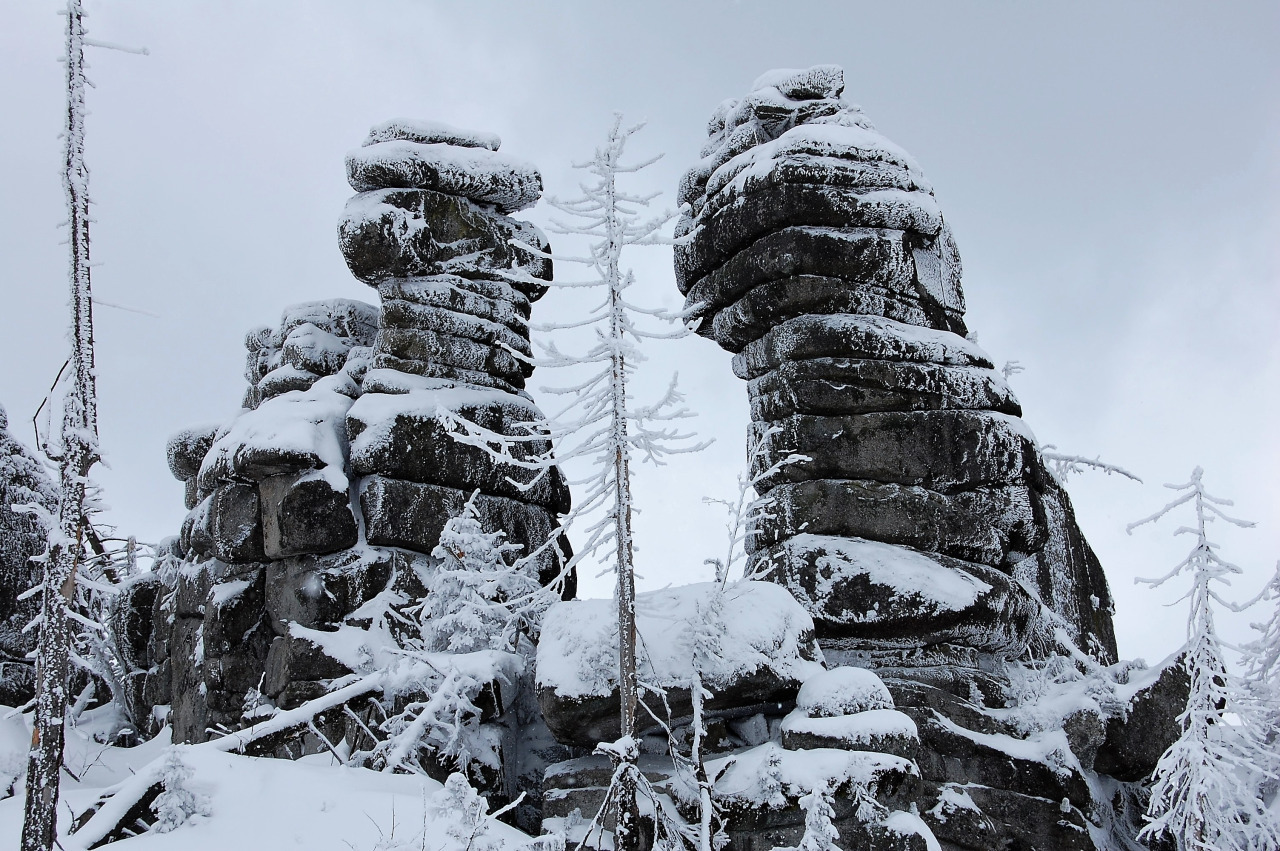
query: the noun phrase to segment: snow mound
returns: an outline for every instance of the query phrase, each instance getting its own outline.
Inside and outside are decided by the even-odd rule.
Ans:
[[[847,715],[811,717],[798,709],[784,718],[781,725],[781,731],[803,734],[828,739],[837,739],[846,744],[850,749],[861,750],[876,742],[891,738],[918,739],[918,730],[914,721],[907,715],[895,709],[873,709]]]
[[[822,671],[819,652],[813,641],[813,619],[784,588],[768,582],[742,582],[727,590],[723,614],[726,629],[714,667],[703,675],[712,692],[767,667],[783,679],[802,681]],[[537,685],[554,690],[559,697],[609,696],[615,688],[618,673],[616,604],[611,600],[597,599],[563,602],[550,607],[544,618],[537,658]],[[701,583],[637,594],[636,606],[640,680],[665,686],[687,686],[692,677],[693,639],[691,627],[701,616],[717,583]]]
[[[808,716],[822,718],[851,715],[872,710],[885,710],[894,708],[894,702],[886,686],[873,671],[855,667],[839,667],[821,672],[805,680],[797,696],[797,709]]]

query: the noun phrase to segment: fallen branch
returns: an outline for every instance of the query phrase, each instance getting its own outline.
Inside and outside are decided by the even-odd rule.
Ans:
[[[236,753],[254,756],[270,753],[282,744],[308,732],[313,719],[322,712],[344,706],[354,699],[382,689],[386,672],[378,671],[290,710],[280,712],[261,724],[189,747],[188,753],[213,752]],[[104,791],[97,808],[88,819],[60,844],[65,851],[87,851],[123,837],[121,830],[151,816],[150,805],[162,791],[161,774],[165,757],[160,757],[144,766],[128,779]]]

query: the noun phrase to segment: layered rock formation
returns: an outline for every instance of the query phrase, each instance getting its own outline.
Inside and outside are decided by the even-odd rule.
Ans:
[[[471,497],[482,525],[515,546],[509,558],[533,555],[524,568],[572,597],[575,577],[560,575],[565,544],[553,532],[571,503],[559,469],[536,471],[495,461],[482,447],[457,440],[458,431],[515,437],[514,454],[542,455],[550,447],[530,426],[543,418],[522,388],[531,371],[527,319],[551,272],[550,262],[511,243],[547,247],[538,229],[505,215],[537,201],[542,186],[536,169],[497,153],[497,138],[417,121],[380,124],[346,163],[355,196],[348,204],[338,231],[341,247],[353,273],[380,292],[381,308],[343,298],[288,307],[277,326],[247,333],[247,389],[242,413],[220,427],[190,429],[175,436],[168,447],[171,471],[186,485],[188,513],[179,538],[168,543],[144,668],[150,667],[144,702],[169,707],[176,741],[201,741],[217,728],[238,728],[266,704],[286,709],[324,692],[330,681],[351,671],[321,647],[314,630],[332,630],[385,589],[416,601],[444,525]],[[333,742],[345,735],[342,717],[334,715],[325,733]]]
[[[1019,418],[1021,408],[990,360],[966,335],[959,254],[929,184],[912,158],[877,132],[858,108],[841,101],[843,72],[832,65],[761,79],[748,97],[723,103],[712,118],[702,161],[685,175],[679,200],[690,206],[677,231],[693,237],[675,251],[679,289],[703,320],[699,332],[734,353],[734,374],[748,382],[758,474],[796,453],[805,460],[781,467],[759,484],[775,507],[752,540],[753,562],[767,569],[811,608],[826,644],[890,650],[946,643],[1012,658],[1024,651],[1037,607],[1027,588],[1069,625],[1080,645],[1105,663],[1116,660],[1110,597],[1100,566],[1076,526],[1068,499],[1041,462],[1033,438]],[[890,553],[863,540],[911,548],[913,575],[938,577],[911,588],[893,584],[901,570],[876,570]]]
[[[734,353],[733,372],[747,383],[752,418],[753,472],[769,505],[750,538],[752,568],[790,590],[813,616],[826,659],[871,667],[881,675],[918,734],[919,779],[910,795],[945,848],[1092,848],[1089,825],[1105,821],[1063,729],[1030,731],[999,720],[997,711],[1014,704],[1004,665],[1028,657],[1046,627],[1064,626],[1079,646],[1103,664],[1116,661],[1110,597],[1099,563],[1076,525],[1068,497],[1045,468],[1017,401],[987,355],[967,338],[959,254],[932,190],[914,159],[877,132],[860,110],[842,99],[843,71],[834,65],[764,75],[745,98],[722,102],[711,118],[702,160],[683,177],[679,198],[686,211],[677,229],[676,277],[688,306],[703,320],[698,332]],[[830,721],[789,718],[785,741],[835,741]],[[1078,718],[1074,743],[1091,761],[1103,732],[1098,714]],[[856,750],[896,748],[868,742],[842,745]]]

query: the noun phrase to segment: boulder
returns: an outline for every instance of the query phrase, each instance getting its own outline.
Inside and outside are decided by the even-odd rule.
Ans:
[[[363,146],[346,154],[346,167],[349,184],[358,192],[388,188],[418,188],[464,197],[491,206],[506,214],[532,206],[542,195],[541,176],[537,169],[525,162],[481,146],[459,146],[444,142],[427,143],[404,139],[390,139]]]
[[[301,554],[320,554],[342,550],[355,545],[358,540],[357,522],[351,511],[347,480],[342,471],[328,467],[300,474],[269,477],[257,484],[261,501],[264,555],[273,560]]]
[[[892,709],[894,705],[892,697],[885,685],[875,673],[865,668],[842,666],[816,673],[805,680],[796,698],[797,717],[828,718],[852,715],[869,711]]]
[[[819,748],[833,748],[889,754],[913,760],[919,748],[919,738],[914,721],[903,713],[893,709],[875,709],[854,714],[830,717],[810,717],[798,709],[783,719],[780,730],[783,748],[790,750],[809,750]]]
[[[1123,710],[1107,721],[1104,739],[1095,755],[1094,770],[1124,781],[1135,782],[1149,777],[1162,755],[1182,735],[1178,717],[1185,711],[1191,683],[1181,656],[1173,656],[1154,669],[1130,673],[1128,685],[1120,690],[1126,701]]]
[[[403,558],[384,550],[369,549],[365,551],[348,550],[325,556],[305,555],[273,561],[266,566],[265,606],[275,633],[285,635],[291,622],[309,628],[324,629],[338,623],[386,588],[396,571],[410,572]]]
[[[705,686],[714,694],[704,705],[709,718],[744,718],[766,710],[781,715],[792,704],[802,683],[822,670],[811,618],[784,589],[770,583],[742,582],[723,598],[724,632],[715,668],[703,672]],[[609,600],[575,600],[554,605],[544,617],[536,664],[537,697],[548,727],[560,742],[585,747],[617,738],[619,719],[616,605]],[[638,594],[636,607],[637,631],[643,650],[639,657],[640,679],[666,689],[665,703],[652,703],[656,716],[665,719],[668,706],[673,725],[691,715],[691,637],[693,624],[704,616],[709,599],[719,586],[709,582]],[[651,726],[650,715],[640,711],[640,725],[647,730]]]
[[[474,277],[479,273],[512,272],[512,286],[534,299],[546,291],[543,285],[526,282],[526,278],[551,280],[551,261],[511,245],[512,241],[534,246],[544,252],[550,246],[536,226],[507,217],[467,199],[426,189],[391,188],[363,192],[348,201],[339,228],[339,244],[350,269],[358,279],[375,286],[391,278],[451,274]]]

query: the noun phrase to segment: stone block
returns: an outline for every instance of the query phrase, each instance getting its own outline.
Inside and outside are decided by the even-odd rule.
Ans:
[[[368,422],[362,406],[356,405],[348,417],[347,426],[351,447],[351,469],[356,476],[375,474],[395,479],[446,486],[470,492],[474,490],[539,506],[559,515],[569,513],[572,498],[560,468],[539,471],[497,462],[483,449],[458,441],[434,413],[423,410],[399,409],[382,421]],[[509,402],[498,400],[459,405],[451,413],[492,433],[516,437],[529,437],[529,432],[520,425],[541,418],[541,413],[524,399],[513,397]],[[532,459],[550,452],[550,441],[540,439],[515,443],[510,449],[517,458]],[[528,489],[516,483],[534,483]]]
[[[266,557],[273,560],[301,554],[321,554],[341,550],[356,545],[358,538],[356,520],[351,510],[349,493],[346,487],[336,491],[323,471],[311,471],[300,475],[277,476],[264,479],[258,485],[261,501],[263,547]]]
[[[362,193],[349,200],[339,225],[339,244],[350,270],[359,279],[374,286],[391,278],[459,273],[471,278],[473,271],[519,269],[534,279],[551,280],[551,262],[510,244],[514,240],[545,250],[549,246],[539,230],[529,223],[511,219],[464,198],[424,189],[382,189]],[[521,283],[512,284],[531,298],[540,297],[546,287]]]
[[[323,629],[338,622],[386,588],[394,569],[394,555],[383,551],[369,550],[363,553],[347,551],[325,556],[304,555],[271,562],[266,567],[265,600],[272,627],[277,634],[285,635],[289,623],[295,623],[305,627]]]
[[[766,551],[759,560],[760,567],[768,566],[766,577],[785,586],[813,617],[820,638],[850,638],[878,647],[924,647],[937,644],[952,644],[1012,658],[1024,652],[1040,607],[1020,585],[992,567],[870,540],[802,534]]]

